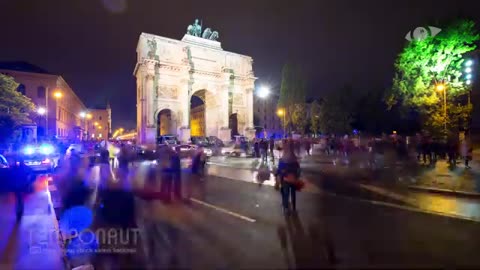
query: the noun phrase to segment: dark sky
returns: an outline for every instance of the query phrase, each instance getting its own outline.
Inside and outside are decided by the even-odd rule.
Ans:
[[[140,32],[145,32],[177,39],[182,39],[188,25],[196,18],[203,19],[203,25],[219,31],[222,47],[226,50],[253,56],[255,73],[259,81],[277,88],[280,84],[281,67],[289,59],[301,64],[309,78],[309,96],[319,96],[328,91],[333,91],[346,84],[352,84],[358,92],[374,87],[388,87],[393,71],[393,61],[405,42],[405,34],[419,26],[451,19],[460,16],[474,19],[480,23],[480,1],[416,1],[318,0],[307,1],[297,0],[188,1],[146,0],[0,0],[0,61],[28,61],[54,73],[62,75],[87,106],[104,105],[108,98],[112,104],[113,127],[135,128],[135,82],[132,74],[135,63],[135,49]]]

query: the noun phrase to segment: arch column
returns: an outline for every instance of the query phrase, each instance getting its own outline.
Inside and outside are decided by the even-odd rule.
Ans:
[[[146,71],[144,88],[145,104],[145,132],[144,143],[151,144],[156,142],[156,127],[155,118],[156,104],[154,104],[154,89],[155,71],[154,73],[155,61],[146,61],[145,66],[146,64]]]

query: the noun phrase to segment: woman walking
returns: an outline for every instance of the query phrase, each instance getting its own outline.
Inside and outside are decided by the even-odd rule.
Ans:
[[[296,192],[298,188],[300,172],[300,168],[299,163],[296,156],[294,152],[295,150],[292,141],[286,141],[284,145],[284,152],[283,156],[279,161],[277,172],[277,178],[280,184],[280,189],[282,197],[282,204],[284,212],[287,216],[290,212],[289,206],[291,202],[291,211],[296,212]]]

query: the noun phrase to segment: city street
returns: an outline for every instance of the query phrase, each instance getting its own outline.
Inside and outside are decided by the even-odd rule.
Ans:
[[[384,198],[368,189],[347,194],[336,186],[324,188],[317,178],[305,178],[307,184],[304,190],[298,194],[298,215],[284,216],[281,210],[279,192],[274,189],[272,180],[259,183],[256,179],[255,171],[229,168],[224,166],[208,165],[209,177],[194,185],[193,197],[190,204],[179,203],[165,204],[159,201],[147,202],[136,198],[137,221],[141,234],[141,240],[133,252],[141,261],[141,266],[193,268],[197,269],[218,268],[294,268],[317,267],[386,267],[390,266],[405,267],[446,267],[479,266],[480,262],[475,255],[480,246],[477,241],[467,241],[476,237],[480,230],[477,222],[467,220],[467,213],[456,218],[444,208],[439,214],[432,213],[435,209],[417,207],[393,200],[392,196]],[[49,250],[58,250],[52,260],[37,264],[37,255],[30,253],[23,245],[22,238],[11,240],[12,234],[4,230],[2,234],[2,258],[10,258],[10,262],[2,259],[2,265],[17,265],[16,269],[30,269],[32,265],[43,265],[48,263],[49,269],[62,269],[62,255],[58,242],[51,242]],[[30,218],[53,225],[48,210],[49,199],[32,201],[29,209],[18,228],[28,226]],[[421,194],[431,199],[423,203],[452,205],[452,202],[440,202],[445,196],[430,194]],[[1,207],[13,213],[13,201],[4,197]],[[39,185],[35,194],[31,198],[49,194],[45,186]],[[13,227],[15,223],[13,215],[3,220],[4,227]],[[142,176],[142,167],[149,164],[141,163],[136,174],[138,181]],[[146,247],[154,252],[145,260]],[[454,202],[461,205],[467,202]],[[457,214],[463,212],[454,209]],[[50,188],[55,195],[55,188]]]
[[[147,234],[156,239],[155,258],[159,260],[155,265],[188,267],[201,269],[208,268],[272,268],[337,266],[335,267],[388,266],[416,267],[421,266],[478,266],[480,262],[473,256],[480,246],[474,241],[465,241],[476,236],[480,229],[477,223],[469,221],[418,212],[323,193],[301,192],[298,197],[298,216],[285,217],[281,211],[279,194],[272,187],[210,176],[193,199],[191,207],[178,204],[165,206],[160,203],[153,203],[153,211],[148,212],[149,219],[153,221],[156,229],[147,231]],[[167,258],[162,258],[164,253]]]

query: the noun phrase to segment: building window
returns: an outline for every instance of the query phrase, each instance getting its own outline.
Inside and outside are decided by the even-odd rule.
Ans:
[[[17,91],[24,95],[26,94],[26,89],[25,85],[21,84],[17,87]]]
[[[46,96],[46,91],[45,87],[41,86],[40,85],[37,89],[37,97],[40,98],[45,98]]]

